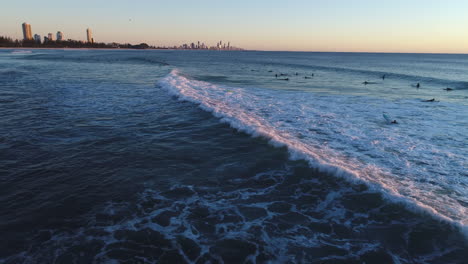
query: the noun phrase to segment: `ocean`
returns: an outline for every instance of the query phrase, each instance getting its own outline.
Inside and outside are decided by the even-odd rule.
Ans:
[[[394,263],[464,263],[468,254],[468,55],[274,52],[247,51],[129,50],[4,50],[0,51],[0,257],[0,263]]]

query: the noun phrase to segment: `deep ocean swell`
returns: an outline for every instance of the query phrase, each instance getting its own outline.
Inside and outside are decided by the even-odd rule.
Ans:
[[[393,263],[464,263],[467,250],[467,149],[464,145],[468,127],[462,77],[452,74],[452,68],[465,68],[465,59],[446,55],[312,54],[247,52],[131,51],[53,51],[15,52],[0,50],[0,234],[0,263]],[[431,63],[445,62],[446,71],[435,72],[436,65],[421,64],[420,56]],[[383,110],[400,122],[397,126],[386,123],[382,116]],[[416,69],[403,77],[401,67],[388,68],[392,63]],[[275,79],[274,73],[289,73],[290,82]],[[437,95],[440,102],[429,104],[420,101]],[[443,91],[441,85],[451,85],[458,89],[450,93]],[[364,86],[361,79],[372,77],[375,84]],[[387,80],[375,81],[384,72],[392,72]],[[409,86],[420,79],[425,81],[420,89]]]

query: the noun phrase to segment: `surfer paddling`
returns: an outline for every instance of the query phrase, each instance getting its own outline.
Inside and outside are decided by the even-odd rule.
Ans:
[[[388,113],[384,112],[383,111],[383,116],[386,121],[391,124],[398,124],[398,123],[394,118],[393,120],[389,117]]]

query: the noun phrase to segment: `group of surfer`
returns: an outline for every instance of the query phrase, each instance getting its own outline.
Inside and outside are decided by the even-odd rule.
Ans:
[[[275,78],[278,80],[289,81],[289,74],[281,73],[277,74],[275,74]],[[397,120],[392,120],[385,114],[384,113],[384,117],[389,123],[394,124],[398,124]],[[440,102],[433,98],[431,99],[421,101],[423,102]],[[364,85],[373,84],[378,84],[375,82],[364,81],[363,83]],[[419,82],[411,86],[418,88],[416,89],[420,89],[421,85]],[[304,79],[310,79],[314,76],[313,72],[310,76],[304,76]],[[381,77],[382,81],[386,79],[386,74],[383,74]],[[452,91],[454,89],[450,88],[446,88],[442,90],[448,91]],[[299,72],[295,72],[294,76],[299,76]],[[268,72],[272,72],[271,70]]]
[[[279,74],[275,74],[275,78],[278,80],[289,81],[289,74],[281,73]],[[304,79],[312,79],[313,75],[314,76],[313,72],[310,76],[304,76]],[[299,73],[297,72],[295,72],[294,76],[299,76]],[[284,78],[281,78],[282,76]],[[271,72],[273,71],[268,71]],[[278,78],[279,76],[280,78]]]
[[[390,119],[386,113],[384,113],[384,117],[389,123],[394,124],[398,124],[397,120],[394,120]],[[432,99],[424,100],[421,101],[423,102],[440,102],[433,98]],[[418,81],[418,83],[412,85],[412,86],[417,88],[418,90],[421,86],[421,85]],[[364,81],[363,83],[364,85],[373,84],[377,84],[374,82]],[[455,89],[451,88],[448,87],[443,89],[443,90],[448,91],[452,91]],[[385,80],[386,76],[384,73],[381,77],[382,80]]]
[[[375,82],[364,81],[363,83],[364,85],[373,84],[378,84]],[[418,81],[418,83],[412,85],[412,86],[418,88],[418,90],[421,86],[421,85]],[[444,88],[443,90],[448,91],[452,91],[455,89],[451,88],[447,87],[448,88]],[[385,80],[386,76],[386,74],[385,74],[380,77],[382,78],[380,79]]]

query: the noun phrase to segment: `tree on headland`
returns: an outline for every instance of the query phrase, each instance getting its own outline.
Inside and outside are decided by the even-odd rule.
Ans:
[[[151,47],[149,45],[145,43],[140,43],[142,44],[132,46],[132,48],[137,49],[147,49]]]
[[[0,47],[19,47],[21,46],[18,40],[14,41],[11,38],[3,36],[0,36]]]

